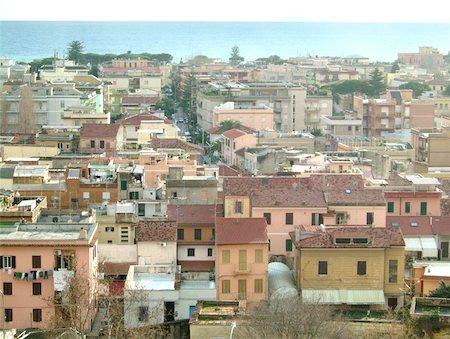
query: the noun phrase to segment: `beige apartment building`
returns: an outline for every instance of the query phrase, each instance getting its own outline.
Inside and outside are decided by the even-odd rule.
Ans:
[[[445,127],[441,129],[411,129],[411,137],[412,145],[416,152],[416,166],[418,166],[416,170],[422,172],[428,172],[429,169],[434,168],[443,168],[450,167],[450,127]]]
[[[258,131],[260,130],[273,129],[274,125],[274,113],[272,109],[264,105],[254,107],[252,106],[247,106],[237,105],[233,102],[227,102],[215,107],[213,111],[214,127],[219,126],[223,122],[227,120],[239,121],[242,126],[249,126]]]

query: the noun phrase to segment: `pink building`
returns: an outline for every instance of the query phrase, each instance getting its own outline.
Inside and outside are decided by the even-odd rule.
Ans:
[[[289,233],[294,231],[299,225],[352,225],[357,226],[364,225],[385,226],[386,208],[382,190],[366,188],[362,176],[354,174],[313,174],[308,177],[245,177],[225,178],[223,190],[224,198],[224,217],[265,217],[267,224],[267,232],[270,243],[270,255],[277,256],[282,256],[293,259],[294,255],[292,243]]]
[[[232,129],[227,131],[222,134],[223,138],[221,151],[221,155],[225,162],[229,165],[239,166],[235,152],[246,147],[253,147],[257,145],[257,139],[254,135],[250,134],[238,129]]]
[[[41,329],[52,328],[55,311],[64,307],[80,307],[85,319],[84,328],[90,329],[96,313],[96,307],[92,292],[89,302],[80,301],[79,305],[70,305],[60,304],[56,307],[67,282],[74,274],[86,280],[86,284],[93,288],[97,270],[97,224],[55,223],[22,224],[18,223],[11,227],[1,229],[0,236],[0,246],[1,250],[0,263],[0,278],[3,295],[3,304],[5,320],[4,325],[5,329],[14,329],[37,328]]]
[[[233,102],[227,102],[214,108],[213,113],[213,127],[219,126],[221,122],[228,120],[240,121],[242,125],[251,127],[257,130],[274,129],[274,114],[273,110],[267,106],[245,106],[237,105]]]
[[[216,218],[216,252],[217,250],[215,269],[216,274],[217,300],[247,300],[247,305],[251,310],[259,301],[268,299],[268,249],[269,243],[266,228],[266,223],[264,218]]]

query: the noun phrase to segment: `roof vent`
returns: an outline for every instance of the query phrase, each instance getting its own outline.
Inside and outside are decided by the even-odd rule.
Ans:
[[[345,193],[350,194],[351,192],[351,190],[350,189],[347,189],[346,188]]]
[[[410,225],[412,227],[418,227],[419,226],[417,222],[411,222]]]

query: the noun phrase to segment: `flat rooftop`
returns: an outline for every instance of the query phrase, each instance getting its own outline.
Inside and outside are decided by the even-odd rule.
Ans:
[[[63,223],[16,223],[10,227],[4,227],[0,228],[0,241],[15,241],[19,240],[24,241],[46,241],[50,240],[54,241],[80,240],[80,233],[81,229],[87,230],[87,238],[90,239],[97,228],[97,223],[85,224]]]

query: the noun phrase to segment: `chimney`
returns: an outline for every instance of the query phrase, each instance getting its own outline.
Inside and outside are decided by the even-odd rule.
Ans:
[[[295,230],[295,241],[300,241],[300,234],[301,236],[300,231],[300,226],[297,226]]]
[[[82,226],[79,233],[79,240],[86,240],[87,238],[87,230],[85,230]]]

